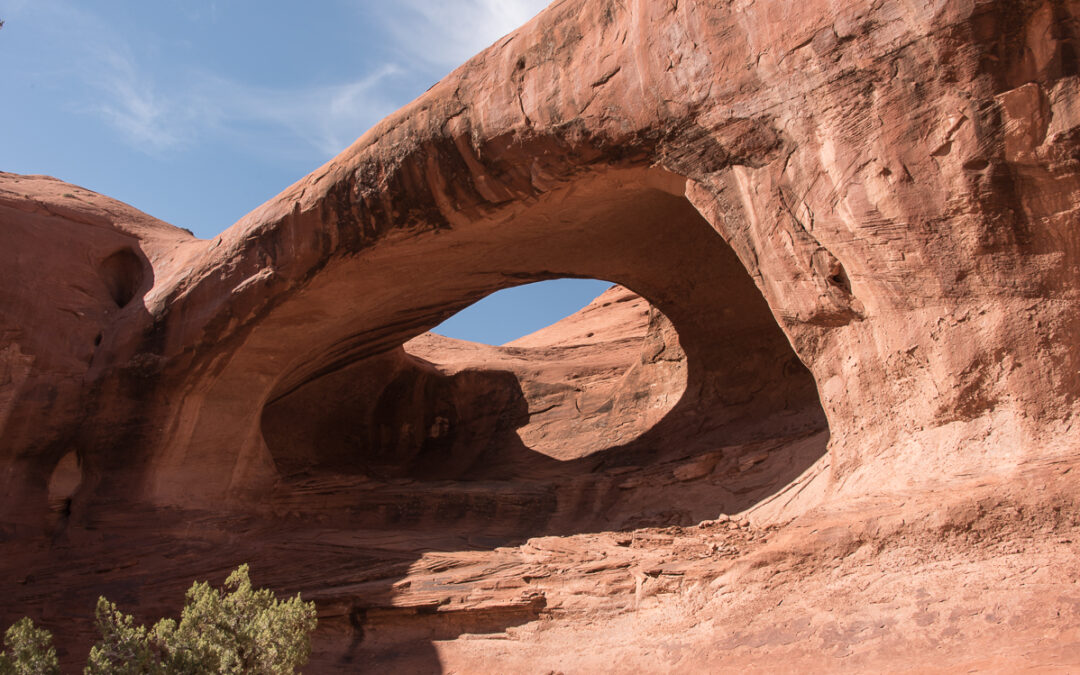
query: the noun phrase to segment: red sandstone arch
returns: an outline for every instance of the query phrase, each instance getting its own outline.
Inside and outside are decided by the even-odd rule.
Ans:
[[[99,415],[80,433],[88,472],[146,498],[185,501],[262,490],[276,475],[260,440],[258,411],[271,393],[334,363],[387,349],[506,282],[503,272],[534,280],[555,274],[584,274],[622,280],[660,305],[685,336],[697,332],[654,279],[636,279],[630,269],[604,274],[566,258],[559,270],[534,262],[428,289],[400,284],[455,239],[520,232],[519,244],[571,236],[575,224],[540,218],[545,208],[608,180],[636,182],[635,198],[667,199],[675,214],[689,201],[733,250],[816,383],[833,432],[833,470],[838,478],[876,475],[864,448],[878,446],[896,481],[920,481],[935,471],[978,470],[978,453],[952,453],[961,444],[980,444],[991,426],[1014,428],[1026,439],[1073,413],[1078,388],[1074,355],[1032,339],[1043,321],[1021,311],[1030,297],[1047,297],[1045,321],[1072,335],[1070,206],[1036,196],[1047,184],[1064,194],[1077,180],[1066,162],[1074,121],[1066,44],[1053,37],[1041,65],[1021,63],[1005,77],[983,77],[986,63],[1000,61],[997,38],[983,38],[976,26],[999,15],[947,11],[933,16],[950,30],[930,32],[918,19],[875,18],[883,9],[857,2],[838,17],[810,6],[799,8],[801,41],[782,40],[793,20],[778,23],[768,6],[741,9],[704,3],[619,3],[562,2],[450,75],[414,103],[383,121],[342,154],[245,218],[195,256],[162,266],[143,321],[103,348],[92,372],[95,384],[126,403]],[[1035,15],[992,24],[1018,44],[1037,28]],[[1054,111],[1055,127],[1005,123],[1037,108]],[[982,313],[988,288],[1002,298],[999,309]],[[955,73],[969,73],[971,86],[957,99]],[[1016,366],[985,376],[1005,353]],[[909,115],[911,90],[921,93],[920,116]],[[115,427],[130,430],[132,440],[117,450]],[[957,58],[951,69],[936,70],[942,52]],[[855,26],[892,26],[859,38]],[[1043,392],[1044,372],[1063,373]],[[824,61],[809,44],[837,52]],[[166,477],[197,469],[185,483]],[[958,434],[936,430],[957,422]],[[971,46],[956,54],[953,39]],[[909,73],[936,73],[930,82]],[[599,192],[620,194],[615,182]],[[138,368],[118,367],[138,356]],[[1020,268],[1038,277],[1017,279]]]
[[[731,202],[723,181],[730,181],[735,173],[787,162],[790,146],[774,123],[773,113],[759,106],[711,109],[722,88],[733,103],[751,96],[757,85],[743,73],[719,87],[706,76],[709,58],[729,59],[747,46],[738,40],[725,40],[731,54],[706,57],[691,48],[719,25],[709,18],[716,10],[695,3],[673,8],[642,4],[629,8],[601,1],[555,7],[430,90],[423,98],[377,126],[334,160],[250,215],[204,248],[201,255],[163,264],[144,322],[106,345],[93,374],[99,393],[121,402],[99,413],[80,435],[87,479],[82,493],[120,495],[162,503],[215,504],[224,497],[262,494],[277,478],[258,423],[267,401],[321,371],[390,348],[482,295],[514,282],[557,275],[603,276],[628,285],[655,302],[677,325],[695,370],[688,391],[689,401],[707,391],[717,402],[737,391],[731,406],[712,406],[719,419],[789,404],[784,386],[758,388],[760,381],[781,382],[795,368],[786,340],[770,314],[778,314],[789,331],[792,320],[836,327],[859,316],[843,266],[809,233],[794,239],[794,268],[786,260],[774,280],[761,278],[758,257],[772,252],[746,243],[740,228],[763,220],[745,193],[742,203]],[[696,56],[658,72],[640,54],[690,51]],[[482,271],[471,275],[459,246],[488,246]],[[427,274],[437,256],[458,256],[458,267],[441,276]],[[714,229],[733,241],[737,258],[684,198],[689,193]],[[633,265],[633,257],[664,259],[667,266]],[[572,68],[567,68],[569,54],[597,54]],[[606,27],[585,36],[578,29],[582,22]],[[776,302],[790,295],[796,306],[776,310]],[[400,282],[424,270],[423,284]],[[793,293],[776,294],[776,284],[790,283]],[[754,287],[756,284],[775,305],[772,312]],[[732,332],[726,309],[741,326]],[[670,24],[674,30],[656,32],[653,25]],[[124,443],[116,443],[116,429],[124,429]]]
[[[555,190],[500,208],[487,216],[441,228],[391,233],[370,248],[332,258],[312,278],[287,291],[235,340],[237,348],[218,364],[207,364],[198,372],[199,387],[185,392],[183,407],[170,423],[168,441],[149,463],[144,496],[152,501],[190,503],[265,489],[277,475],[273,454],[264,442],[261,418],[264,407],[326,374],[394,348],[486,293],[522,282],[562,276],[603,277],[640,292],[667,315],[678,331],[690,365],[687,390],[665,432],[669,443],[685,442],[705,429],[724,429],[733,438],[770,423],[774,412],[810,410],[818,405],[812,380],[796,358],[763,299],[730,249],[683,196],[685,180],[660,169],[596,167]],[[272,274],[246,283],[274,285]],[[369,377],[377,378],[381,366],[372,364]]]
[[[395,389],[429,378],[396,347],[416,331],[441,321],[447,308],[499,287],[555,276],[602,276],[645,291],[659,309],[671,313],[689,361],[689,380],[678,406],[649,438],[653,452],[681,445],[685,449],[721,433],[727,443],[764,431],[780,432],[782,412],[789,414],[788,426],[823,424],[812,381],[787,344],[756,289],[727,246],[680,195],[681,180],[659,170],[614,170],[576,180],[565,192],[548,195],[508,218],[470,224],[399,244],[393,258],[425,261],[420,276],[406,270],[386,276],[412,292],[409,300],[388,304],[403,317],[417,315],[411,326],[397,325],[390,353],[362,358],[383,347],[363,331],[347,336],[356,351],[345,353],[335,347],[344,342],[339,336],[368,322],[390,321],[369,304],[327,326],[309,326],[313,334],[328,329],[334,337],[307,345],[270,392],[261,431],[280,471],[320,463],[313,455],[323,451],[308,435],[326,439],[335,432],[322,428],[305,431],[305,417],[336,405],[335,398],[345,394],[353,407],[325,418],[345,422],[353,415],[373,418],[370,426],[384,426],[381,419],[420,405],[413,394],[401,398],[390,411],[371,411]],[[379,284],[374,282],[321,295],[334,309],[349,305],[341,298]],[[472,437],[460,454],[491,453],[487,437]],[[513,472],[524,477],[539,470],[528,459],[518,455]],[[351,268],[372,265],[365,275],[379,275],[385,271],[362,257],[342,264]],[[348,472],[344,448],[338,446],[333,464]],[[445,392],[431,395],[430,406],[447,405]],[[394,438],[380,438],[366,444],[396,446]],[[310,310],[319,296],[306,294],[304,308]],[[461,476],[462,465],[445,475]],[[334,384],[321,385],[323,378],[334,378]],[[444,475],[428,466],[427,475]],[[289,414],[291,406],[308,412]],[[420,422],[407,416],[411,428]],[[354,398],[349,388],[364,392]]]

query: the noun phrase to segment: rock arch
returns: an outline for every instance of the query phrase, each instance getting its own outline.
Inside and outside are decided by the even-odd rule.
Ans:
[[[1069,205],[1035,198],[1039,185],[1075,185],[1075,174],[1053,157],[1065,158],[1075,119],[1068,103],[1074,82],[1053,58],[1031,72],[1038,82],[1026,85],[973,75],[964,100],[956,99],[955,67],[979,74],[998,43],[971,36],[982,15],[949,12],[938,17],[971,39],[952,71],[935,71],[940,35],[914,20],[886,21],[912,38],[899,53],[884,47],[885,32],[856,39],[853,26],[877,26],[875,7],[858,3],[838,18],[808,7],[799,33],[854,36],[818,45],[836,57],[824,62],[804,41],[789,44],[782,60],[763,42],[770,26],[785,31],[765,9],[694,3],[618,3],[579,0],[559,4],[454,72],[415,102],[383,121],[340,155],[247,216],[177,270],[161,269],[139,344],[117,345],[109,354],[117,365],[143,353],[141,367],[99,375],[139,394],[138,415],[169,422],[140,432],[138,463],[115,453],[104,425],[86,456],[87,471],[164,501],[194,496],[166,477],[211,459],[215,478],[198,486],[219,495],[265,490],[276,474],[260,439],[258,411],[271,391],[300,382],[317,370],[387,350],[476,298],[513,281],[576,273],[624,280],[659,305],[684,332],[695,333],[654,280],[581,267],[503,266],[510,276],[462,277],[456,289],[426,293],[386,279],[408,278],[435,251],[484,231],[493,247],[507,231],[543,243],[545,230],[569,238],[574,224],[538,219],[546,204],[571,203],[608,180],[607,194],[619,194],[618,182],[639,186],[622,192],[644,209],[666,199],[677,214],[688,202],[734,251],[801,361],[812,373],[831,425],[834,477],[853,489],[874,481],[848,480],[871,465],[889,465],[894,480],[921,482],[933,470],[979,470],[978,453],[953,454],[958,444],[979,444],[990,427],[1021,429],[1028,435],[1071,414],[1078,386],[1072,351],[1056,356],[1030,339],[1037,320],[1074,332],[1068,279],[1073,246],[1049,268],[1037,260],[1064,240]],[[1053,108],[1054,129],[1006,124],[1033,105]],[[1016,311],[1031,294],[1056,298],[1044,320]],[[995,26],[1019,39],[1041,20],[1034,10],[1029,18]],[[870,89],[831,72],[863,62]],[[905,113],[916,83],[924,98],[919,119]],[[985,288],[1009,297],[997,308],[983,313]],[[1034,385],[1048,371],[1064,373],[1046,395]],[[1012,366],[991,377],[983,374],[1006,353]],[[345,304],[337,309],[304,300],[325,295]],[[383,269],[357,292],[357,273]],[[683,55],[661,68],[649,54]],[[988,329],[999,347],[955,348],[985,342]],[[957,437],[937,430],[956,422],[965,428]],[[1017,280],[1017,269],[1035,270],[1039,279]],[[317,358],[280,345],[310,345]],[[1011,213],[1008,228],[995,225],[997,212]],[[914,83],[911,72],[940,74]],[[887,148],[909,147],[902,158]]]
[[[234,352],[206,378],[207,389],[186,396],[189,435],[172,433],[173,447],[152,459],[148,498],[162,500],[219,499],[226,495],[265,489],[266,480],[280,477],[281,469],[304,464],[294,451],[287,459],[281,446],[266,447],[263,409],[348,366],[367,384],[400,375],[401,344],[483,295],[508,285],[563,276],[603,277],[640,292],[668,316],[678,333],[690,367],[686,392],[663,426],[669,444],[723,431],[730,440],[751,437],[786,411],[795,425],[820,424],[821,415],[812,378],[798,360],[760,294],[734,253],[684,197],[685,179],[661,169],[608,167],[585,172],[562,186],[484,218],[447,227],[392,234],[368,249],[332,258],[309,281],[289,291],[246,331]]]

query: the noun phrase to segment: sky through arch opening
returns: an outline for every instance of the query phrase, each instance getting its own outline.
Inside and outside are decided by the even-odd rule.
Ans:
[[[495,346],[504,345],[556,323],[580,310],[613,286],[611,282],[593,279],[561,278],[522,285],[498,291],[469,306],[435,327],[431,332],[446,337]]]

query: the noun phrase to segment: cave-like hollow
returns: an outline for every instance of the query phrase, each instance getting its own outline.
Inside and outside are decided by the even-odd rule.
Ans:
[[[303,493],[322,493],[319,510],[343,508],[357,527],[470,527],[506,537],[688,523],[746,509],[777,492],[822,456],[829,434],[813,378],[795,354],[761,294],[729,246],[685,199],[683,179],[658,170],[612,170],[582,179],[496,220],[400,238],[379,251],[328,267],[318,288],[306,289],[305,315],[312,316],[312,303],[326,303],[325,320],[309,326],[303,355],[295,358],[266,399],[261,418],[261,433],[288,495],[289,508],[303,508]],[[655,419],[641,420],[641,407],[611,405],[602,424],[626,432],[621,436],[590,434],[572,420],[529,431],[545,368],[563,368],[569,382],[576,376],[551,348],[489,348],[487,362],[480,344],[463,358],[446,339],[424,333],[450,315],[499,288],[559,277],[608,279],[640,295],[649,317],[618,384],[624,391],[664,387],[676,397]],[[380,283],[357,294],[357,270]],[[325,500],[328,485],[337,485],[341,503]],[[508,367],[507,359],[537,361]]]

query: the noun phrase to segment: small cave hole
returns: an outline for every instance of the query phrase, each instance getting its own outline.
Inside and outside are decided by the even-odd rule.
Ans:
[[[111,298],[119,308],[125,307],[135,296],[142,284],[144,279],[143,266],[138,256],[128,247],[117,251],[105,258],[100,265],[100,273]]]
[[[843,266],[837,263],[828,278],[829,283],[847,293],[851,295],[852,289],[850,280]]]
[[[50,510],[62,519],[70,515],[72,500],[82,481],[82,470],[76,451],[70,451],[62,457],[53,470],[48,483],[47,494]]]
[[[811,264],[814,271],[830,286],[839,290],[848,295],[852,295],[852,286],[850,278],[841,262],[826,249],[822,247],[815,251],[812,257]]]

